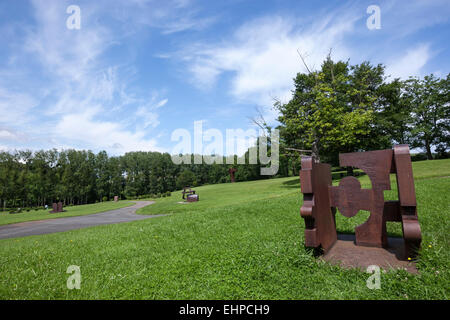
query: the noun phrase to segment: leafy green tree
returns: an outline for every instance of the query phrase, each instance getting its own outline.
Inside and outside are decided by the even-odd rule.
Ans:
[[[390,139],[394,144],[410,144],[412,137],[411,129],[413,125],[412,111],[412,107],[405,96],[405,83],[399,79],[395,79],[389,83],[383,83],[378,89],[379,97],[377,102],[378,106],[378,111],[376,115],[378,128],[383,133],[383,137]]]
[[[196,177],[192,171],[186,169],[181,173],[177,179],[177,188],[180,189],[184,188],[185,187],[192,187],[197,185]]]
[[[105,196],[107,200],[110,196],[111,180],[111,176],[109,163],[109,159],[106,151],[101,151],[96,155],[95,160],[95,167],[94,167],[96,179],[96,188],[97,198],[102,201]]]
[[[421,79],[417,78],[411,78],[406,81],[406,98],[408,102],[412,107],[412,128],[411,132],[412,138],[412,146],[425,149],[428,160],[433,159],[432,152],[432,146],[438,146],[441,148],[447,149],[449,145],[450,127],[450,95],[449,91],[450,75],[449,73],[445,79],[439,79],[432,74]]]
[[[283,130],[285,142],[288,146],[303,149],[310,149],[316,158],[325,157],[327,161],[337,162],[336,154],[340,152],[349,152],[378,147],[383,139],[379,139],[381,134],[375,125],[375,117],[377,94],[378,87],[383,83],[384,66],[380,65],[374,67],[367,62],[351,67],[348,62],[334,62],[329,55],[322,65],[320,70],[307,73],[298,73],[294,80],[295,88],[292,99],[286,104],[276,103],[275,106],[280,112],[279,120],[285,128]]]

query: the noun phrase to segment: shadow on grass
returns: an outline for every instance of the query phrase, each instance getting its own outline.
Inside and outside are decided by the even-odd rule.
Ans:
[[[300,188],[300,181],[298,177],[295,177],[295,178],[283,182],[282,185],[283,188]]]

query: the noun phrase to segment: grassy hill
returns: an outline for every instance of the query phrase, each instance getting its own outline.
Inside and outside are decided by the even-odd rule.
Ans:
[[[172,197],[158,199],[156,203],[140,210],[139,214],[171,213],[167,216],[121,224],[101,226],[55,234],[0,240],[0,298],[7,299],[448,299],[450,284],[449,262],[450,174],[450,160],[413,162],[419,216],[423,240],[418,263],[419,275],[412,275],[402,270],[381,274],[381,290],[369,290],[365,284],[369,274],[356,270],[349,270],[330,265],[316,258],[304,246],[304,223],[299,214],[302,199],[298,178],[287,178],[206,186],[195,188],[200,197],[199,203],[181,204],[181,192],[172,193]],[[80,290],[68,290],[65,284],[69,275],[66,271],[69,265],[77,265],[81,267],[82,281]],[[350,219],[337,215],[337,231],[351,231],[368,217],[362,212]],[[400,235],[402,229],[393,223],[387,227],[390,235]],[[363,176],[361,180],[363,187],[371,187],[367,177]],[[386,198],[394,198],[395,190],[386,191]]]

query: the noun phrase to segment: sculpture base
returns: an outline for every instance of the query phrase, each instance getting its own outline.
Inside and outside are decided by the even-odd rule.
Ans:
[[[338,239],[332,248],[321,258],[331,263],[338,264],[345,268],[359,268],[365,271],[369,265],[376,265],[385,270],[394,269],[404,269],[411,273],[419,273],[414,262],[406,260],[404,246],[403,238],[388,238],[388,247],[384,248],[361,246],[357,246],[355,243],[355,235],[347,234],[338,234]]]

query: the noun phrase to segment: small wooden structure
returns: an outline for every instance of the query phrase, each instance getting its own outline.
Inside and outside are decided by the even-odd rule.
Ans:
[[[313,157],[306,157],[302,159],[302,168],[300,174],[301,189],[304,199],[300,212],[305,221],[305,246],[316,248],[321,247],[326,255],[330,254],[337,259],[346,260],[348,265],[362,265],[372,259],[373,264],[384,264],[386,252],[374,250],[367,256],[368,250],[358,249],[351,253],[346,252],[352,245],[336,245],[338,238],[335,219],[336,207],[344,217],[353,217],[361,210],[370,211],[370,216],[366,222],[356,227],[354,240],[355,246],[375,247],[388,249],[392,252],[393,246],[389,244],[386,229],[386,222],[401,222],[403,233],[403,245],[394,248],[401,251],[394,254],[398,260],[408,260],[415,257],[420,246],[421,240],[421,232],[417,216],[415,192],[411,160],[408,145],[398,145],[391,149],[365,152],[348,153],[339,155],[340,165],[355,167],[364,171],[370,179],[372,185],[372,189],[362,189],[359,180],[354,177],[346,177],[341,180],[338,186],[331,186],[331,168],[329,164],[317,163]],[[391,190],[390,173],[396,173],[398,189],[398,201],[384,201],[384,190]]]

